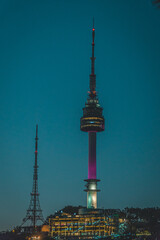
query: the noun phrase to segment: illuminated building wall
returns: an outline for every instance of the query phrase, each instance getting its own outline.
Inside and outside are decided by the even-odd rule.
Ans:
[[[91,239],[96,236],[107,236],[113,234],[117,232],[118,223],[118,219],[105,216],[101,215],[102,216],[96,215],[85,215],[87,216],[79,215],[72,216],[67,214],[62,216],[57,216],[53,218],[49,218],[50,235],[51,237],[62,236],[69,237],[73,236],[80,237],[80,239],[86,238]]]

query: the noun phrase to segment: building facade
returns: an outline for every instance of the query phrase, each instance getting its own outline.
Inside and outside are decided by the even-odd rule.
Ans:
[[[75,215],[71,215],[64,213],[59,216],[56,216],[52,218],[49,218],[49,220],[50,236],[54,238],[58,236],[63,238],[92,239],[94,238],[92,237],[102,237],[117,233],[119,222],[118,216],[113,216],[111,217],[101,214]]]

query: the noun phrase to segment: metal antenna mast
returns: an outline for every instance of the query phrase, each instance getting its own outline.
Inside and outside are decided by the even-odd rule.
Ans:
[[[92,34],[92,57],[90,57],[91,61],[91,67],[90,82],[90,89],[89,96],[92,98],[96,98],[96,82],[95,67],[95,59],[96,59],[94,55],[94,51],[95,41],[94,43],[95,35],[94,21],[94,17],[93,19],[93,23]]]
[[[43,219],[42,211],[40,207],[39,197],[38,188],[38,167],[37,163],[38,147],[38,125],[36,125],[36,130],[35,147],[35,162],[34,169],[33,180],[33,184],[32,193],[30,193],[31,197],[29,208],[28,208],[26,216],[23,220],[22,225],[29,220],[31,221],[31,225],[33,226],[33,231],[37,230],[36,229],[36,224],[38,220],[44,222],[44,217]]]

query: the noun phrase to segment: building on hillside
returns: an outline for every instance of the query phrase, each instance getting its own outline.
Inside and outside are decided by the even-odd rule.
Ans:
[[[59,236],[60,237],[75,238],[75,237],[79,239],[91,239],[94,237],[100,237],[109,236],[117,233],[119,224],[119,220],[118,215],[113,216],[109,217],[102,214],[96,214],[92,213],[85,215],[70,215],[66,213],[62,213],[62,214],[49,218],[49,228],[50,230],[49,235],[54,238],[55,237]]]

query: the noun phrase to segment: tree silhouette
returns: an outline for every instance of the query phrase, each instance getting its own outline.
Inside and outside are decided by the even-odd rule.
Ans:
[[[153,0],[152,3],[154,5],[158,8],[160,9],[160,0]]]

